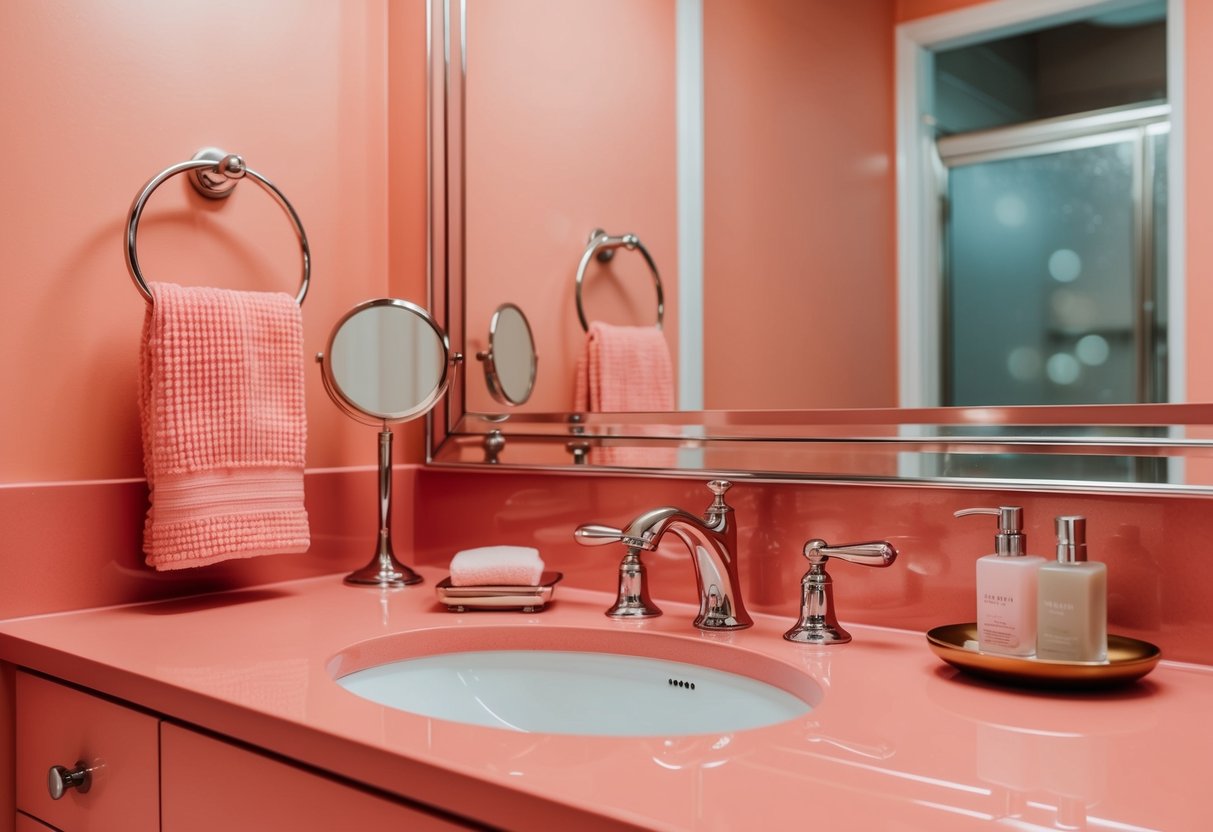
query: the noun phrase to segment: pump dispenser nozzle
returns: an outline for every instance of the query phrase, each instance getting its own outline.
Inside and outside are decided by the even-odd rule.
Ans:
[[[998,531],[995,537],[995,554],[1004,557],[1021,557],[1026,555],[1026,537],[1023,532],[1023,512],[1021,507],[1011,506],[1002,506],[998,508],[971,508],[954,512],[955,517],[974,515],[989,515],[998,517]]]
[[[1087,547],[1085,539],[1086,531],[1086,521],[1084,516],[1060,516],[1055,519],[1057,538],[1057,561],[1063,563],[1087,562]]]

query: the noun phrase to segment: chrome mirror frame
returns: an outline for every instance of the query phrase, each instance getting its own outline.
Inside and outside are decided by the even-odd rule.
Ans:
[[[791,411],[715,411],[638,414],[539,413],[485,414],[466,411],[465,378],[451,386],[441,418],[435,413],[428,422],[427,460],[434,465],[483,466],[485,439],[495,432],[510,442],[510,463],[494,462],[494,467],[561,472],[616,472],[660,476],[719,476],[735,479],[881,483],[947,487],[1099,493],[1139,493],[1213,496],[1213,464],[1199,464],[1213,455],[1213,404],[1156,404]],[[429,139],[431,290],[435,313],[455,345],[467,344],[464,318],[465,200],[463,132],[466,28],[463,20],[464,0],[430,0]],[[1166,482],[1099,479],[1077,480],[931,474],[921,461],[948,454],[993,460],[1015,454],[1108,456],[1161,465],[1167,470]],[[663,450],[651,467],[610,468],[585,464],[588,448],[630,445]],[[878,463],[851,465],[844,461],[858,449]],[[1195,483],[1184,482],[1193,468],[1208,469]],[[563,449],[567,463],[553,464],[554,449]],[[981,435],[992,426],[1003,430],[998,436]]]
[[[393,424],[407,421],[431,410],[447,390],[453,377],[452,367],[462,360],[461,354],[451,351],[447,335],[426,310],[410,302],[394,298],[379,298],[357,304],[342,316],[332,327],[324,352],[316,354],[325,390],[335,405],[355,421],[380,428],[378,439],[378,507],[379,527],[375,553],[368,564],[346,576],[344,582],[349,585],[397,588],[422,582],[421,576],[397,559],[393,549],[391,524]],[[362,313],[378,308],[391,308],[412,314],[431,329],[441,347],[439,376],[432,390],[412,406],[400,411],[376,411],[353,401],[343,389],[333,369],[331,358],[338,335],[351,319]]]

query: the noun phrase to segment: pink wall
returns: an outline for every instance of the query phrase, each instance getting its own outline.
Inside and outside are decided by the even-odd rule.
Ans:
[[[534,395],[524,410],[563,411],[572,407],[574,365],[585,339],[575,312],[574,277],[590,231],[599,226],[611,234],[636,233],[658,263],[668,308],[664,330],[676,362],[678,273],[674,99],[674,2],[670,0],[511,0],[473,0],[468,4],[467,131],[467,253],[468,410],[493,412],[502,409],[489,396],[475,352],[486,348],[489,319],[500,302],[518,303],[532,322],[540,364]],[[622,324],[646,324],[656,319],[653,280],[640,255],[622,250],[609,268],[593,264],[587,274],[584,301],[587,318]]]
[[[352,568],[369,559],[374,536],[374,474],[332,469],[374,464],[376,431],[352,422],[329,401],[310,362],[307,383],[309,428],[307,496],[313,543],[309,554],[228,564],[185,575],[161,576],[141,566],[140,533],[146,502],[136,396],[138,346],[145,305],[126,272],[122,250],[127,208],[141,186],[162,169],[213,143],[244,154],[250,166],[278,183],[302,217],[313,252],[313,283],[303,310],[307,354],[323,349],[330,327],[349,306],[368,297],[391,294],[426,301],[425,0],[219,0],[211,3],[49,0],[0,4],[0,150],[12,163],[7,177],[13,204],[0,227],[5,263],[0,283],[0,383],[7,403],[0,415],[0,617],[198,591]],[[248,181],[224,204],[203,200],[178,176],[156,190],[140,226],[140,256],[149,278],[296,293],[300,258],[290,225],[267,195]],[[407,429],[401,460],[423,457],[419,425]],[[411,513],[408,476],[396,501],[401,514]]]
[[[845,621],[916,630],[975,620],[975,559],[992,551],[995,526],[988,518],[952,518],[953,511],[967,507],[1013,505],[1024,507],[1029,552],[1052,558],[1054,516],[1067,513],[1087,516],[1090,559],[1106,562],[1109,572],[1109,625],[1111,632],[1153,641],[1172,660],[1213,663],[1213,561],[1203,556],[1213,530],[1207,499],[1034,493],[913,487],[816,484],[736,482],[727,496],[735,510],[739,539],[739,563],[745,601],[750,610],[786,617],[790,627],[799,611],[799,581],[808,566],[800,553],[807,538],[819,537],[834,545],[886,538],[899,549],[899,558],[889,569],[879,570],[838,563],[830,566],[839,618]],[[564,572],[567,584],[613,592],[623,551],[620,546],[583,547],[573,543],[572,529],[587,521],[622,526],[646,509],[673,504],[699,514],[711,498],[701,479],[658,479],[480,472],[422,468],[416,485],[417,513],[428,521],[417,527],[418,562],[444,565],[458,549],[489,544],[531,545],[539,548],[549,568]],[[694,576],[685,547],[672,537],[658,552],[645,556],[652,594],[659,599],[694,601]]]
[[[724,1],[704,3],[705,171],[704,265],[705,407],[713,408],[891,407],[897,404],[894,146],[892,78],[892,3],[885,0],[846,3],[787,0],[741,3]],[[794,383],[787,383],[789,368],[794,368]]]

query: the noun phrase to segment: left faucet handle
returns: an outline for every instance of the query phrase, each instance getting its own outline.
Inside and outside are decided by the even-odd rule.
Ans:
[[[624,540],[624,533],[622,529],[596,524],[587,524],[579,527],[574,531],[574,539],[583,546],[599,546]]]

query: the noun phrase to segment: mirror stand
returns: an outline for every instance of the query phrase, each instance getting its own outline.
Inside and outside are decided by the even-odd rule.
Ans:
[[[360,303],[344,315],[332,330],[326,351],[316,355],[326,392],[337,406],[355,421],[379,427],[378,490],[379,520],[376,551],[369,564],[344,577],[346,585],[397,588],[422,582],[422,577],[396,559],[391,538],[392,459],[393,439],[391,424],[414,418],[430,410],[445,392],[451,380],[450,368],[462,362],[462,355],[450,352],[447,337],[426,310],[401,299],[381,298]]]
[[[422,582],[421,576],[397,560],[394,553],[391,537],[392,463],[393,433],[385,421],[379,436],[379,457],[378,480],[379,529],[376,553],[366,566],[345,576],[344,583],[364,586],[368,585],[389,588],[395,588]]]

